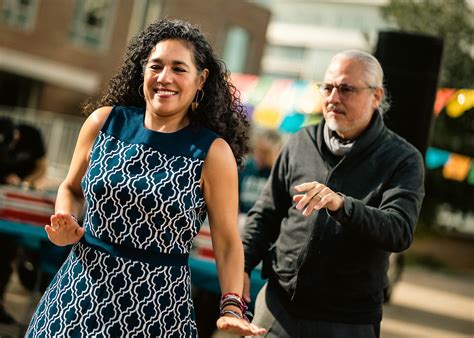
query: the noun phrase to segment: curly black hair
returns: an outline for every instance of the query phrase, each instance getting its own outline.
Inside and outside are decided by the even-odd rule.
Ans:
[[[97,100],[90,99],[83,104],[83,111],[87,114],[102,106],[111,106],[115,105],[145,107],[145,99],[139,95],[139,87],[143,82],[143,72],[144,66],[153,48],[161,41],[172,39],[177,39],[185,41],[193,52],[195,64],[198,70],[201,71],[207,68],[209,73],[203,88],[204,92],[204,97],[195,111],[188,109],[188,113],[191,123],[201,125],[210,129],[222,137],[230,146],[239,166],[243,165],[245,154],[249,152],[248,135],[249,124],[245,109],[240,100],[240,93],[230,81],[230,73],[223,62],[217,58],[212,48],[199,28],[185,21],[173,19],[162,19],[150,25],[135,37],[129,44],[122,63],[116,75],[112,77],[103,95]]]

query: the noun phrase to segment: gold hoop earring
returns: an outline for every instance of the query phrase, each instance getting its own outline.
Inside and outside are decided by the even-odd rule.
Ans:
[[[191,108],[193,112],[196,111],[196,110],[203,99],[204,97],[204,90],[197,90],[195,97],[191,105]]]
[[[138,91],[138,95],[142,98],[144,98],[143,89],[143,84],[142,82],[139,86]]]

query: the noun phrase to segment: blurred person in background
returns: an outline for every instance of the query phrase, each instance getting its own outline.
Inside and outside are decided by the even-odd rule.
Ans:
[[[10,118],[2,117],[0,121],[0,184],[20,185],[28,187],[33,187],[46,173],[47,168],[46,151],[41,133],[37,128],[30,125],[21,123],[16,125]]]
[[[19,185],[24,187],[33,188],[39,180],[43,178],[47,170],[46,151],[45,146],[40,131],[36,128],[30,125],[24,124],[15,124],[10,118],[4,117],[0,117],[0,184]],[[7,324],[11,324],[15,323],[14,318],[4,309],[4,298],[6,287],[9,281],[12,271],[12,264],[16,256],[18,247],[16,237],[0,233],[0,323]]]
[[[244,298],[249,296],[249,274],[259,262],[263,260],[263,273],[270,278],[256,298],[254,324],[268,329],[267,337],[339,337],[362,338],[379,337],[382,317],[383,291],[387,284],[388,257],[390,253],[406,250],[412,243],[415,227],[424,195],[424,166],[422,157],[416,148],[384,126],[382,113],[387,109],[383,85],[383,71],[378,61],[368,53],[357,51],[346,51],[335,55],[331,61],[320,89],[323,100],[323,121],[316,126],[306,127],[291,137],[282,150],[261,196],[247,216],[243,238],[245,258]]]
[[[241,163],[248,147],[246,133],[248,126],[244,109],[229,78],[225,65],[217,60],[212,48],[198,28],[184,21],[163,19],[152,24],[130,42],[123,63],[101,98],[86,105],[85,110],[92,113],[82,127],[67,177],[59,187],[55,212],[45,229],[51,241],[57,245],[73,244],[72,251],[44,294],[29,325],[26,336],[123,336],[194,337],[198,335],[194,318],[188,258],[192,241],[208,213],[222,295],[217,328],[240,335],[254,335],[266,332],[249,323],[245,316],[245,304],[241,296],[243,285],[243,250],[237,227],[238,203],[237,165]],[[82,228],[75,218],[85,199],[87,207]]]
[[[239,174],[239,207],[241,213],[247,213],[258,198],[270,174],[271,169],[277,157],[282,145],[282,138],[278,131],[267,129],[256,129],[253,144],[253,154],[247,160],[243,169]]]

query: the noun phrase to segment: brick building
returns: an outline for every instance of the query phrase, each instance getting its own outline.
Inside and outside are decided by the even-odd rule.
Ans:
[[[78,114],[80,102],[89,96],[98,94],[118,67],[129,39],[149,23],[163,17],[178,18],[188,20],[200,26],[217,52],[232,71],[258,74],[264,47],[266,30],[270,17],[269,10],[245,1],[208,0],[204,1],[182,0],[0,0],[0,106],[25,107],[52,112]]]

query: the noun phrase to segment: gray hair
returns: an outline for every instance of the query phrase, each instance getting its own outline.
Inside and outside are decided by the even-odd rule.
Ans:
[[[331,63],[340,58],[346,58],[354,60],[359,62],[363,64],[367,82],[369,86],[380,87],[384,89],[384,95],[377,109],[381,115],[388,111],[390,107],[390,103],[389,96],[385,88],[383,83],[384,77],[383,70],[378,60],[372,55],[366,52],[358,50],[347,50],[341,52],[337,54],[331,59]]]

